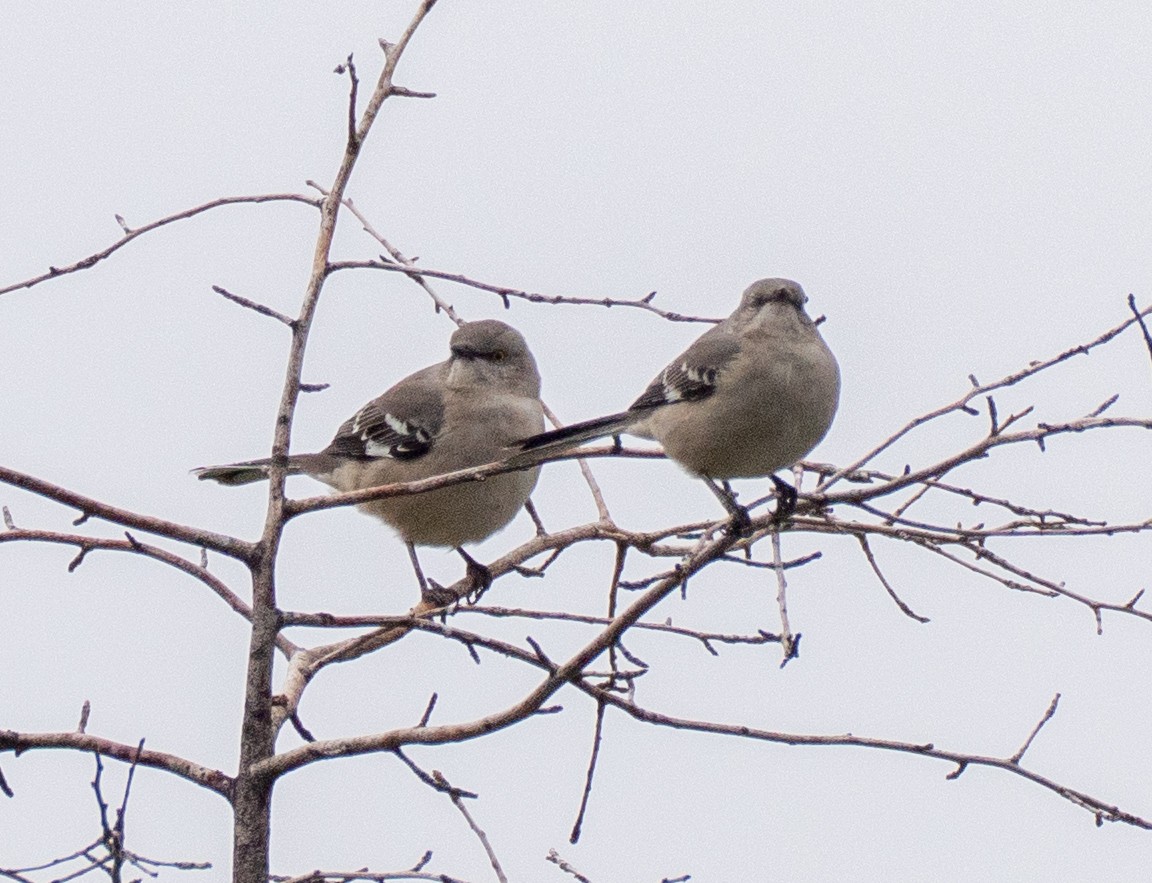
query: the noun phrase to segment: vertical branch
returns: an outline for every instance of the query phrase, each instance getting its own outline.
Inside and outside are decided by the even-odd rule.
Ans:
[[[586,779],[577,816],[570,834],[569,841],[573,844],[577,843],[581,835],[583,821],[586,814],[598,761],[599,752],[602,740],[603,726],[606,705],[602,698],[597,698],[597,707],[592,750],[586,774]],[[628,548],[626,543],[618,542],[609,595],[607,616],[609,620],[614,619],[617,614],[619,586],[626,559]],[[613,674],[613,683],[608,684],[611,689],[614,685],[618,662],[616,653],[617,644],[613,643],[608,649],[611,670]]]
[[[272,779],[253,774],[254,765],[274,754],[276,729],[273,725],[271,683],[275,642],[281,626],[275,591],[275,563],[286,517],[284,487],[294,411],[301,391],[300,384],[306,346],[322,288],[329,272],[329,258],[342,200],[364,142],[385,100],[395,91],[392,81],[395,69],[415,31],[436,1],[423,0],[397,44],[381,43],[386,59],[376,86],[356,127],[349,126],[344,153],[332,185],[320,206],[321,218],[315,245],[312,268],[298,316],[293,325],[285,379],[275,425],[266,520],[257,555],[250,565],[253,583],[251,631],[241,735],[240,758],[233,796],[234,824],[234,880],[238,883],[266,883],[269,871],[270,822]],[[359,83],[353,76],[352,89]]]
[[[790,627],[787,610],[786,585],[780,539],[779,526],[773,526],[771,533],[771,541],[773,553],[773,565],[777,578],[777,602],[781,621],[780,641],[784,654],[781,664],[781,668],[798,655],[798,646],[800,636],[793,633]]]

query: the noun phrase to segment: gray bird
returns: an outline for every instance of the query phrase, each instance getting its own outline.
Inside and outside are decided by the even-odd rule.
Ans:
[[[544,428],[539,372],[523,335],[502,321],[484,320],[464,324],[451,337],[449,358],[410,375],[364,406],[342,425],[329,446],[319,453],[289,455],[288,473],[304,473],[342,492],[413,481],[504,459],[509,445]],[[526,502],[537,481],[538,467],[455,485],[419,494],[381,499],[361,504],[358,508],[385,521],[405,540],[425,600],[431,597],[415,551],[417,545],[455,548],[466,561],[473,592],[480,593],[491,583],[491,574],[460,547],[483,540],[507,525]],[[225,485],[241,485],[267,478],[269,458],[192,470],[202,480],[213,480]]]
[[[837,408],[840,382],[837,362],[803,307],[807,299],[799,283],[770,277],[747,287],[735,312],[699,337],[687,350],[668,365],[626,411],[539,434],[521,441],[522,451],[550,451],[625,432],[660,442],[667,456],[706,481],[732,516],[732,532],[746,534],[750,525],[747,511],[737,503],[727,479],[770,476],[778,491],[777,517],[784,520],[795,509],[796,490],[773,474],[803,458],[827,433]]]

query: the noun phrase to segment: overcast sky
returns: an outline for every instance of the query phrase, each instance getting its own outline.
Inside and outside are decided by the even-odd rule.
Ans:
[[[543,294],[635,299],[655,290],[657,306],[702,316],[726,316],[749,281],[769,275],[800,280],[844,373],[840,414],[814,459],[847,464],[910,419],[987,381],[1091,338],[1127,317],[1126,296],[1152,301],[1152,20],[1144,3],[573,3],[440,0],[413,41],[396,80],[438,98],[387,102],[348,192],[381,233],[424,265]],[[857,749],[793,748],[651,729],[609,713],[597,783],[581,843],[568,845],[592,736],[593,704],[564,691],[565,711],[465,745],[411,753],[481,797],[470,806],[515,881],[570,879],[543,858],[552,846],[596,883],[692,875],[693,880],[1135,879],[1147,875],[1152,833],[1113,823],[1097,829],[1090,814],[1019,778],[973,768],[953,782],[942,762]],[[133,227],[220,196],[294,191],[331,180],[343,148],[348,81],[332,70],[354,52],[366,93],[382,62],[376,39],[400,36],[413,2],[9,4],[0,38],[0,156],[4,157],[0,287],[79,259],[117,240],[116,213]],[[849,732],[981,754],[1011,756],[1059,691],[1062,704],[1026,757],[1041,774],[1152,818],[1151,624],[1107,615],[1102,636],[1084,606],[1017,592],[896,546],[876,547],[891,582],[928,625],[901,615],[848,538],[784,536],[787,557],[819,549],[825,557],[791,576],[790,612],[802,655],[781,671],[777,647],[729,648],[713,659],[694,643],[638,638],[629,646],[653,666],[636,699],[670,713],[816,735]],[[298,203],[223,208],[140,238],[94,269],[0,297],[0,462],[121,506],[253,539],[263,526],[264,492],[196,483],[188,468],[268,453],[289,338],[282,326],[213,295],[213,284],[295,314],[311,264],[316,214]],[[72,730],[84,699],[93,702],[89,731],[235,770],[246,627],[198,584],[146,560],[96,553],[69,575],[70,549],[0,544],[0,729]],[[273,870],[290,875],[314,868],[398,870],[434,850],[433,870],[473,881],[494,879],[479,846],[450,805],[392,758],[369,757],[312,765],[277,786]],[[332,387],[301,402],[293,448],[317,450],[354,409],[409,372],[444,357],[452,326],[405,277],[367,272],[335,275],[320,305],[303,377]],[[465,318],[501,317],[524,331],[541,365],[547,402],[567,421],[621,409],[702,329],[635,310],[525,304],[446,284],[439,288]],[[301,712],[323,738],[415,723],[433,690],[444,722],[500,710],[538,682],[534,672],[417,637],[320,677]],[[1135,431],[1064,438],[1039,451],[1000,452],[955,477],[994,496],[1120,522],[1149,518],[1148,435]],[[279,568],[282,606],[305,611],[403,613],[416,597],[403,545],[362,514],[340,509],[291,524]],[[17,797],[0,801],[0,867],[31,865],[73,851],[98,835],[89,756],[35,751],[0,763]],[[221,879],[229,865],[231,815],[222,800],[159,772],[139,772],[128,822],[129,846],[152,857],[214,862],[208,874],[165,872],[160,879]],[[1077,418],[1118,392],[1117,414],[1146,416],[1152,404],[1148,351],[1133,333],[997,400],[1003,414],[1035,403],[1037,421]],[[1123,602],[1147,587],[1152,540],[1124,537],[1076,542],[1029,540],[999,550],[1090,597]],[[613,517],[636,529],[720,515],[711,494],[667,462],[596,463]],[[773,584],[762,571],[717,568],[656,610],[655,619],[731,631],[778,630]],[[546,580],[500,580],[491,603],[602,612],[613,549],[587,548],[566,558]],[[959,417],[899,445],[877,465],[895,473],[977,439],[987,422]],[[547,468],[535,499],[550,528],[596,517],[572,464]],[[0,492],[18,526],[69,529],[75,514],[8,487]],[[460,618],[522,644],[527,633],[562,651],[579,645],[574,631]],[[380,249],[346,217],[335,257],[370,260]],[[532,534],[524,516],[473,553],[493,559]],[[460,576],[456,555],[426,551],[427,570],[444,582]],[[214,557],[214,571],[242,586],[242,570]],[[321,492],[301,478],[294,494]]]

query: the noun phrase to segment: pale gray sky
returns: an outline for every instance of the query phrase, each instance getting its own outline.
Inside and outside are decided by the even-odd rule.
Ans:
[[[406,55],[397,81],[440,97],[387,103],[348,192],[383,234],[427,266],[547,294],[634,298],[656,289],[659,306],[709,316],[728,314],[745,284],[765,275],[799,279],[845,374],[840,414],[814,458],[847,463],[915,415],[962,395],[970,372],[987,381],[1087,339],[1126,318],[1125,296],[1152,300],[1152,19],[1141,3],[544,3],[439,1]],[[482,796],[472,807],[514,880],[566,880],[543,856],[553,846],[596,883],[692,874],[692,880],[1134,879],[1146,874],[1152,833],[1106,824],[1024,780],[977,768],[949,783],[944,763],[856,749],[789,748],[645,728],[611,713],[583,841],[567,845],[591,741],[592,703],[564,692],[565,711],[469,744],[411,755]],[[367,92],[382,61],[375,40],[401,33],[412,2],[9,5],[0,37],[0,153],[4,160],[0,287],[83,257],[118,238],[117,212],[133,227],[218,196],[293,191],[331,180],[343,146],[347,83],[331,70],[353,51]],[[670,713],[807,733],[854,733],[1010,756],[1059,690],[1061,708],[1027,755],[1039,772],[1149,818],[1152,625],[1111,616],[1098,637],[1090,612],[1069,602],[1013,592],[899,547],[876,547],[891,581],[929,624],[916,624],[896,610],[850,540],[785,536],[789,558],[819,547],[825,558],[792,576],[790,611],[802,655],[781,672],[776,648],[728,649],[715,659],[693,644],[634,638],[629,646],[654,666],[637,698]],[[0,462],[116,504],[252,538],[262,526],[263,491],[201,485],[188,468],[267,452],[288,340],[283,327],[220,300],[213,284],[294,313],[311,263],[315,213],[299,204],[224,208],[139,239],[94,270],[0,297]],[[74,728],[83,700],[92,700],[91,731],[233,769],[247,631],[197,584],[148,562],[96,553],[70,575],[68,549],[0,545],[0,728],[54,731]],[[435,870],[475,881],[493,879],[481,850],[450,806],[389,757],[315,764],[277,787],[274,870],[407,868],[432,848]],[[294,438],[298,451],[324,445],[344,416],[408,372],[443,357],[451,326],[404,277],[346,273],[332,279],[319,310],[304,379],[333,386],[302,401]],[[441,289],[466,318],[502,317],[525,332],[541,364],[547,402],[568,421],[622,408],[699,330],[636,311],[527,305],[444,284]],[[444,721],[499,709],[537,681],[534,673],[419,637],[318,679],[302,711],[317,735],[359,734],[415,722],[435,689]],[[1046,452],[1002,452],[956,477],[993,495],[1114,520],[1149,518],[1148,437],[1135,431],[1060,439]],[[284,607],[345,613],[406,611],[415,596],[402,545],[360,514],[338,510],[290,525],[279,577]],[[32,864],[74,850],[97,835],[89,756],[35,751],[0,763],[17,798],[0,801],[0,867]],[[220,799],[147,769],[139,773],[129,817],[129,845],[152,857],[213,861],[217,871],[162,879],[219,879],[228,866],[230,814]],[[1035,403],[1040,421],[1078,417],[1119,391],[1118,414],[1147,415],[1152,398],[1148,352],[1132,335],[998,401],[1002,414]],[[1076,544],[1031,540],[1006,551],[1084,594],[1123,602],[1146,586],[1152,540],[1117,538]],[[719,514],[714,498],[668,463],[624,462],[595,465],[616,519],[636,528]],[[714,569],[656,612],[679,623],[738,631],[777,628],[773,583],[761,572]],[[600,612],[612,549],[574,551],[545,581],[501,580],[492,602]],[[595,517],[571,464],[547,469],[535,499],[550,527]],[[985,431],[985,421],[956,418],[882,457],[884,469],[924,463]],[[0,494],[20,526],[65,529],[74,514],[8,487]],[[575,645],[562,629],[486,622],[495,634]],[[380,250],[346,220],[336,257],[370,259]],[[494,558],[531,534],[523,517],[475,553]],[[423,560],[442,581],[458,577],[457,556],[428,551]],[[214,558],[217,573],[239,580],[240,570]]]

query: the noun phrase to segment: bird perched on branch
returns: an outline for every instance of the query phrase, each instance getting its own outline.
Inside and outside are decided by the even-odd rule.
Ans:
[[[770,476],[777,488],[777,518],[789,518],[796,505],[796,489],[773,474],[803,458],[827,433],[837,408],[840,384],[838,364],[803,307],[808,299],[797,282],[772,277],[755,282],[745,290],[734,313],[698,338],[685,352],[670,363],[626,411],[532,436],[518,446],[521,451],[550,451],[625,432],[660,442],[667,456],[706,481],[733,518],[729,529],[743,536],[750,527],[748,512],[737,503],[727,479]]]
[[[339,491],[355,491],[393,483],[415,481],[503,459],[514,441],[544,429],[539,370],[524,338],[517,330],[495,319],[465,323],[451,337],[449,358],[410,375],[364,406],[340,427],[330,445],[319,453],[290,455],[286,464],[289,474],[306,474]],[[538,478],[538,467],[453,485],[423,493],[379,499],[358,506],[388,524],[405,540],[425,601],[436,597],[422,573],[414,546],[454,547],[466,562],[472,584],[470,592],[481,593],[491,582],[491,574],[462,549],[462,545],[482,541],[507,525],[526,502]],[[241,485],[268,478],[269,458],[192,470],[202,480],[213,480],[225,485]]]

